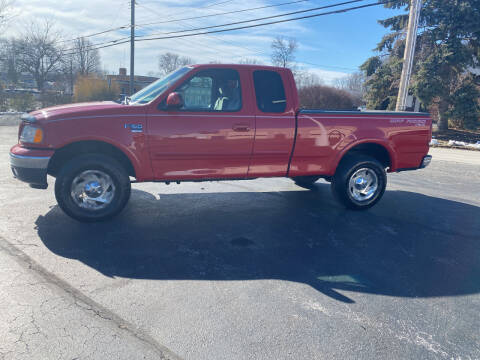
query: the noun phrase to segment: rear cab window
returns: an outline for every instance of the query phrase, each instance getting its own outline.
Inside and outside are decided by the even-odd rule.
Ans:
[[[257,106],[260,111],[266,113],[281,113],[285,112],[287,104],[284,86],[282,78],[278,72],[266,70],[255,70],[253,73],[254,86]]]

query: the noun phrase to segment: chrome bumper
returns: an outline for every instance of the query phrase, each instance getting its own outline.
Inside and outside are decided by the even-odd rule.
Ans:
[[[40,157],[17,155],[10,152],[10,164],[14,177],[24,182],[29,183],[31,187],[37,188],[46,189],[48,185],[47,180],[47,171],[50,157]]]
[[[10,153],[10,164],[12,167],[16,167],[36,169],[47,169],[50,157],[38,157],[18,155]]]
[[[424,168],[426,167],[431,163],[432,157],[431,155],[426,155],[422,160],[420,167],[420,168]]]

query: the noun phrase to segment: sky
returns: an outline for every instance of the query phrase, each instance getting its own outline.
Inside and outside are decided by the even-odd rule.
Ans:
[[[219,62],[224,63],[237,63],[244,58],[255,59],[264,64],[270,64],[271,42],[277,36],[296,39],[299,45],[296,55],[296,61],[302,69],[317,74],[324,83],[331,84],[337,79],[355,71],[366,59],[374,54],[373,49],[387,31],[376,21],[400,13],[380,6],[376,6],[349,12],[229,32],[182,38],[136,42],[135,71],[137,75],[158,74],[158,58],[161,53],[171,52],[192,58],[197,63]],[[136,11],[137,35],[142,36],[152,34],[159,36],[163,33],[254,19],[338,3],[346,0],[307,0],[288,5],[278,5],[295,0],[137,0]],[[14,0],[12,11],[14,18],[2,31],[1,37],[19,36],[30,22],[48,20],[54,23],[57,32],[66,40],[130,24],[130,0]],[[129,67],[130,48],[128,43],[99,50],[103,68],[110,73],[118,73],[118,67]],[[129,28],[88,38],[96,44],[129,36]],[[375,2],[375,0],[365,0],[358,3],[265,21],[277,20],[323,12]],[[268,8],[225,15],[220,13],[274,5]],[[205,18],[184,20],[180,19],[207,15],[214,15]]]

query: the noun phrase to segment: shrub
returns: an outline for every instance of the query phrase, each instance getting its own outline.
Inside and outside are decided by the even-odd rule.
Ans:
[[[347,91],[323,85],[313,85],[311,86],[302,87],[299,91],[300,106],[303,108],[315,108],[329,110],[354,110],[360,105],[361,105],[355,97]]]
[[[4,112],[8,110],[7,107],[8,107],[6,93],[5,95],[4,89],[1,83],[0,84],[0,112]]]
[[[10,100],[11,107],[15,110],[21,112],[29,112],[35,110],[36,106],[36,102],[33,95],[29,93],[23,93],[21,94],[17,94],[12,98]]]
[[[79,77],[75,85],[74,90],[74,102],[96,101],[113,100],[119,98],[119,90],[117,84],[113,83],[109,86],[108,81],[94,77]]]
[[[42,94],[40,98],[41,104],[42,102],[42,107],[45,107],[57,105],[71,103],[72,101],[72,97],[73,96],[55,92],[45,92],[47,93]]]

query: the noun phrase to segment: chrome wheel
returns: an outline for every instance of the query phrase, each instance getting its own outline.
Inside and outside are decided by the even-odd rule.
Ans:
[[[377,192],[378,186],[378,178],[376,173],[372,169],[366,168],[360,168],[359,170],[355,171],[352,175],[349,180],[349,192],[351,197],[355,200],[359,202],[364,202],[369,200],[373,198]]]
[[[75,177],[72,182],[71,189],[71,197],[78,206],[84,209],[93,210],[100,210],[108,206],[113,200],[115,193],[115,186],[111,177],[105,172],[97,170],[86,170]]]

